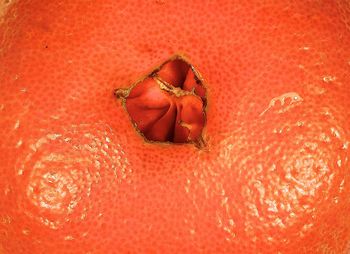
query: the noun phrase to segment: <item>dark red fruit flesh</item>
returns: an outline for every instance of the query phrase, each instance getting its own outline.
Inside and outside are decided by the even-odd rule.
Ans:
[[[178,143],[197,142],[202,139],[201,135],[205,124],[205,89],[201,82],[194,72],[193,67],[181,58],[176,58],[166,62],[156,71],[151,72],[147,77],[135,85],[128,91],[121,89],[117,90],[118,97],[122,97],[127,111],[132,121],[139,132],[149,141],[170,142]]]

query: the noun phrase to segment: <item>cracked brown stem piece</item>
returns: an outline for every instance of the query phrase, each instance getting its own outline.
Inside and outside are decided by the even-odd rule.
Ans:
[[[205,89],[199,78],[195,73],[192,66],[182,58],[177,56],[162,65],[139,82],[134,85],[129,89],[117,89],[115,93],[117,97],[122,99],[125,107],[132,121],[137,129],[146,139],[150,141],[184,143],[202,143],[202,133],[205,123],[205,106],[206,102],[205,93]]]

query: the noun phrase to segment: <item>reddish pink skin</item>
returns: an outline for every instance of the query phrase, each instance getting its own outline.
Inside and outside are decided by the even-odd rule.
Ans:
[[[14,1],[0,25],[0,253],[279,253],[348,253],[350,238],[350,175],[349,171],[350,89],[349,61],[350,57],[349,6],[348,1],[210,1],[92,1],[84,3],[73,0],[33,1]],[[205,134],[208,144],[207,149],[202,151],[190,145],[162,146],[144,143],[134,130],[125,111],[113,95],[114,89],[127,87],[138,78],[176,52],[184,52],[200,71],[208,85],[208,110]]]

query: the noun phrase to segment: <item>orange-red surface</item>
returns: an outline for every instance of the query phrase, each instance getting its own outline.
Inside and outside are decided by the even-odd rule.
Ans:
[[[172,1],[168,0],[146,1],[123,1],[30,0],[11,2],[2,15],[0,27],[0,253],[285,253],[348,253],[350,246],[350,168],[349,162],[350,120],[350,7],[348,2],[319,0],[309,1]],[[157,145],[145,143],[135,131],[122,105],[113,95],[114,89],[126,87],[177,52],[184,52],[204,77],[208,90],[207,124],[204,131],[207,147],[201,151],[192,145]]]

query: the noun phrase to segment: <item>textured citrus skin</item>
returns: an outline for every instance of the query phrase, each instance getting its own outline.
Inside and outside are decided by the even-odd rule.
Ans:
[[[350,177],[349,168],[350,88],[349,5],[347,1],[181,1],[88,1],[64,0],[40,1],[16,1],[6,8],[0,31],[0,253],[348,253],[350,246]],[[191,145],[157,145],[145,143],[135,131],[122,105],[113,95],[114,89],[126,87],[176,52],[183,52],[200,71],[207,84],[208,92],[207,124],[204,133],[207,143],[206,149],[200,150]]]

